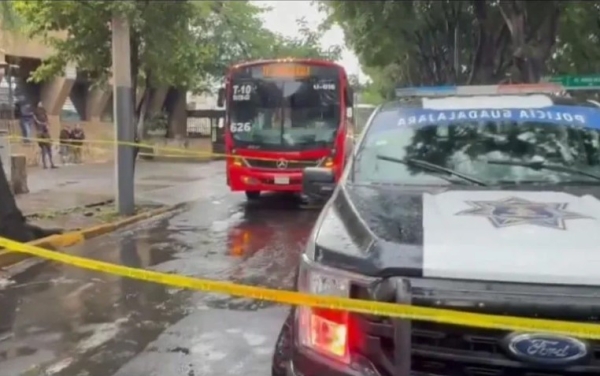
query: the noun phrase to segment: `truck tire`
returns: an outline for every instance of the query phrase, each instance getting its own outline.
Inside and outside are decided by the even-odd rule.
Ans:
[[[290,309],[290,312],[282,327],[276,343],[272,363],[272,371],[271,376],[287,376],[287,366],[291,358],[293,342],[294,341],[293,334],[293,325],[295,313],[295,309]]]

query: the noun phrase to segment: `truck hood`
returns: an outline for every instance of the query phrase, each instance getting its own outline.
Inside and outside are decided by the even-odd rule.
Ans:
[[[409,191],[387,187],[349,187],[338,192],[324,217],[320,236],[328,230],[327,223],[335,219],[343,224],[348,240],[362,257],[362,262],[371,265],[372,270],[394,269],[398,273],[416,277],[506,282],[576,285],[600,285],[600,204],[598,187],[551,191],[527,190],[489,190],[445,188],[427,192]],[[345,245],[343,253],[350,254],[352,247]]]

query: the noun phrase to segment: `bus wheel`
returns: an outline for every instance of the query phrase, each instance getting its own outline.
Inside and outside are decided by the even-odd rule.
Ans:
[[[259,199],[261,191],[246,191],[245,193],[248,200],[255,200]]]

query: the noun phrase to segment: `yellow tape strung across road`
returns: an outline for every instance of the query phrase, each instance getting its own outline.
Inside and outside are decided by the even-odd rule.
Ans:
[[[182,157],[186,156],[207,157],[238,158],[240,157],[238,155],[232,154],[208,152],[196,151],[188,149],[170,147],[166,147],[149,144],[130,142],[125,142],[114,140],[79,140],[84,144],[97,144],[109,146],[119,145],[143,148],[148,148],[154,150],[179,154],[179,156],[173,155],[163,156],[165,155],[154,155],[157,157]],[[17,136],[10,136],[9,139],[15,141],[28,140],[32,142],[47,142],[50,140],[38,138]],[[276,161],[281,158],[252,157],[244,156],[243,158],[247,160]],[[73,145],[69,144],[70,147],[75,148],[83,148],[85,145]],[[301,160],[286,160],[289,162],[306,162]]]
[[[504,316],[497,316],[469,313],[445,309],[439,309],[353,299],[312,295],[303,293],[265,288],[189,277],[133,268],[65,254],[47,250],[27,244],[17,242],[0,237],[0,246],[12,251],[22,252],[61,263],[86,269],[170,286],[264,300],[284,304],[325,308],[350,311],[359,313],[449,324],[503,330],[531,332],[542,332],[567,335],[590,339],[600,339],[600,325]]]

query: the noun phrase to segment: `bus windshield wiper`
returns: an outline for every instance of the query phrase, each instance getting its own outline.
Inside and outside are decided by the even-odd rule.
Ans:
[[[442,166],[418,159],[410,158],[405,158],[401,159],[387,156],[383,155],[376,155],[377,159],[391,162],[403,164],[408,166],[420,168],[420,169],[443,174],[457,177],[474,184],[482,186],[487,186],[488,184],[480,180],[461,173],[459,172]]]
[[[550,163],[543,161],[532,161],[524,162],[520,161],[502,160],[487,160],[486,163],[491,164],[497,165],[518,166],[530,168],[536,170],[543,170],[543,169],[552,171],[569,173],[589,177],[596,180],[600,180],[600,175],[589,173],[585,171],[558,164]]]

